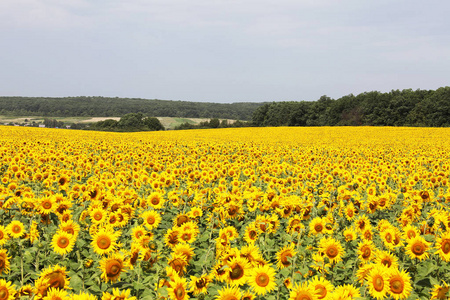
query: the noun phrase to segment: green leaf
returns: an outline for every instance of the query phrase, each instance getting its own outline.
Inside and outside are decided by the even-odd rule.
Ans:
[[[76,293],[77,292],[81,290],[82,290],[83,286],[83,281],[78,275],[74,274],[73,274],[69,277],[71,277],[70,281],[70,285]]]

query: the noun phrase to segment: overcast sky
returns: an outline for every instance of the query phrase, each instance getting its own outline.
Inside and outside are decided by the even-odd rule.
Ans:
[[[218,102],[316,100],[324,94],[335,99],[345,95],[375,90],[387,92],[393,89],[436,89],[450,84],[450,1],[397,0],[343,0],[339,1],[303,0],[105,0],[0,0],[0,96],[96,96]]]

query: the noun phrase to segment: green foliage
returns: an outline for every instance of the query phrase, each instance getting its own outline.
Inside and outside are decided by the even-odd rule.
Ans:
[[[356,96],[351,94],[335,100],[323,95],[319,100],[312,102],[279,102],[267,103],[257,108],[253,114],[252,121],[254,126],[357,126],[361,125],[372,126],[420,126],[443,127],[450,126],[450,87],[442,87],[435,91],[413,90],[409,89],[403,90],[393,90],[387,94],[376,91],[362,93]]]
[[[176,130],[197,129],[219,128],[241,127],[248,127],[252,126],[252,122],[246,122],[238,120],[230,123],[226,120],[221,121],[217,118],[213,118],[208,121],[201,122],[197,125],[186,122],[179,125],[174,128]]]
[[[161,123],[157,118],[153,117],[146,117],[141,113],[129,113],[124,116],[118,121],[112,119],[108,119],[94,123],[85,129],[90,130],[113,131],[123,132],[138,131],[154,131],[165,130],[164,126]]]
[[[227,104],[196,102],[140,99],[95,97],[83,97],[49,98],[51,97],[0,97],[0,115],[27,116],[76,117],[74,116],[91,117],[121,117],[129,113],[140,113],[147,115],[166,117],[205,118],[212,118],[250,120],[255,109],[264,104],[261,103],[237,103]]]

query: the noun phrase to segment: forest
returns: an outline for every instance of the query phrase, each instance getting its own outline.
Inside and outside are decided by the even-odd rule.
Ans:
[[[410,89],[399,90],[383,93],[377,91],[365,92],[355,96],[351,94],[335,100],[323,95],[318,101],[282,102],[265,103],[253,113],[252,122],[254,126],[374,126],[412,126],[435,127],[450,127],[450,87],[446,86],[433,90],[418,90],[414,91]]]
[[[123,98],[93,97],[69,97],[61,98],[39,97],[5,97],[0,97],[0,115],[6,116],[10,115],[15,116],[71,117],[81,116],[86,117],[121,117],[129,113],[141,113],[147,116],[158,117],[208,118],[213,118],[243,120],[250,120],[255,109],[264,104],[262,103],[233,103],[229,104],[221,103],[177,101],[149,99]]]

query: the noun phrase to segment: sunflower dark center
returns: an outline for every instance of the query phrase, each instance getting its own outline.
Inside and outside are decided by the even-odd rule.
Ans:
[[[256,278],[256,284],[257,282],[258,286],[265,287],[268,285],[270,280],[268,275],[266,274],[258,274]]]

